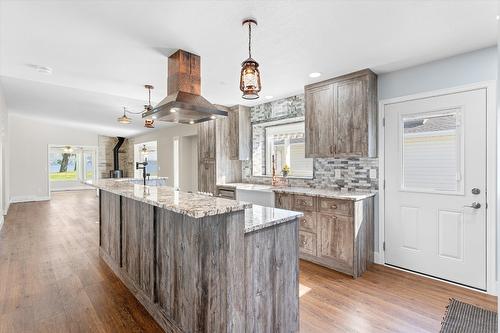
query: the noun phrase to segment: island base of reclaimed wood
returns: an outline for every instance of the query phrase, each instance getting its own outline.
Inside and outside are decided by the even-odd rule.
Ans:
[[[111,193],[100,189],[100,256],[166,332],[299,332],[298,263],[298,219],[248,233],[244,229],[244,211],[235,212],[200,218],[194,218]]]

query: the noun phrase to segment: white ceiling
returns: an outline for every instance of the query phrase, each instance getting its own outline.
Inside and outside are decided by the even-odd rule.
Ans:
[[[247,57],[247,31],[241,27],[241,19],[248,16],[257,18],[259,25],[254,33],[253,56],[261,65],[263,91],[260,96],[271,95],[277,98],[300,92],[305,84],[368,67],[382,73],[496,44],[496,1],[405,1],[193,1],[2,1],[0,9],[0,73],[9,109],[15,112],[92,128],[109,135],[133,135],[145,130],[139,117],[133,126],[119,125],[116,121],[124,104],[139,112],[147,96],[143,84],[154,84],[153,101],[159,102],[166,93],[166,57],[179,48],[201,55],[202,61],[202,93],[210,102],[228,105],[244,103],[238,88],[240,63]],[[29,64],[53,67],[53,75],[39,74]],[[311,72],[322,72],[322,77],[313,80],[307,76]]]

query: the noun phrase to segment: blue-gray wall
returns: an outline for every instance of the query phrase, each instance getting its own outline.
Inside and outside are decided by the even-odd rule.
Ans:
[[[492,80],[496,80],[498,67],[497,46],[490,47],[466,53],[435,61],[416,66],[378,75],[378,96],[380,100],[435,90],[450,88],[477,82]]]

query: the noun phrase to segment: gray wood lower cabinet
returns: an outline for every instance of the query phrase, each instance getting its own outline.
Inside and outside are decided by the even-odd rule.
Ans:
[[[352,276],[356,278],[361,275],[373,261],[373,197],[357,201],[326,198],[298,194],[276,193],[275,200],[275,207],[304,212],[304,216],[300,219],[298,236],[299,244],[300,258],[322,265]]]
[[[166,332],[299,332],[298,313],[298,253],[297,238],[299,226],[296,220],[248,233],[244,231],[244,211],[199,218],[193,218],[100,190],[100,256]]]

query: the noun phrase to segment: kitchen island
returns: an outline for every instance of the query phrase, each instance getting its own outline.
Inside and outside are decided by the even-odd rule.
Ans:
[[[227,199],[177,191],[167,186],[145,186],[125,181],[101,180],[92,185],[100,189],[100,256],[162,327],[167,332],[298,332],[298,220],[302,214],[286,210],[256,206]]]

